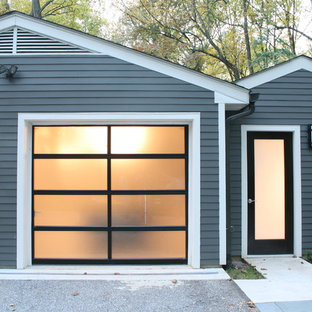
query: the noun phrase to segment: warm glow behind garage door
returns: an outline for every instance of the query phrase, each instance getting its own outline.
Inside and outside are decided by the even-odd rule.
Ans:
[[[126,126],[33,126],[33,263],[187,263],[187,206],[188,126]]]

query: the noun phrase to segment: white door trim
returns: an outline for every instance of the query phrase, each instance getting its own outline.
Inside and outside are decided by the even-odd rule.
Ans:
[[[184,124],[189,126],[189,183],[188,187],[189,191],[188,210],[189,215],[188,222],[188,265],[194,268],[200,268],[200,113],[194,112],[190,113],[33,113],[18,113],[18,153],[17,176],[17,269],[24,269],[32,264],[31,245],[32,247],[31,234],[31,206],[32,198],[31,194],[32,186],[32,126],[34,125],[89,124],[125,124],[157,124],[161,125],[168,124]]]
[[[242,213],[241,217],[242,233],[242,238],[241,242],[242,246],[242,257],[248,257],[247,248],[248,241],[247,232],[248,217],[247,213],[248,209],[247,200],[248,200],[247,169],[247,132],[252,131],[286,132],[292,132],[293,136],[293,184],[294,206],[294,255],[298,257],[302,256],[302,226],[301,181],[301,151],[300,130],[300,126],[294,125],[242,125],[241,128],[241,199]]]

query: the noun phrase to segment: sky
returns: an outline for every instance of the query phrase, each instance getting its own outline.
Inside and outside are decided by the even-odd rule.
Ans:
[[[111,23],[114,23],[118,21],[118,20],[122,15],[121,11],[120,10],[116,8],[116,0],[99,0],[104,7],[103,17],[108,21]],[[128,0],[128,2],[134,2],[134,0]]]
[[[300,31],[302,31],[311,37],[312,37],[312,0],[302,0],[304,9],[303,8],[303,12],[301,15],[300,23],[298,28],[299,28]],[[302,36],[301,38],[298,42],[299,52],[301,52],[302,53],[305,47],[307,41]]]

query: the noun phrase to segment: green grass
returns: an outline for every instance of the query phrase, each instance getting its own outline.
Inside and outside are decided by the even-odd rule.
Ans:
[[[307,250],[304,255],[303,258],[310,263],[312,263],[312,251],[311,250]]]
[[[241,269],[232,267],[227,269],[226,271],[230,276],[233,279],[262,279],[264,278],[262,274],[258,272],[255,268],[250,265],[246,263],[244,263],[242,268]]]

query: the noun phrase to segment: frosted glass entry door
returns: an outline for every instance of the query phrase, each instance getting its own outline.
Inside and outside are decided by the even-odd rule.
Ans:
[[[293,252],[293,180],[293,157],[292,136],[292,132],[247,132],[247,160],[248,184],[247,213],[248,219],[247,229],[248,255],[289,254]]]
[[[285,172],[284,149],[284,140],[256,139],[254,143],[255,163],[255,239],[285,239]]]

